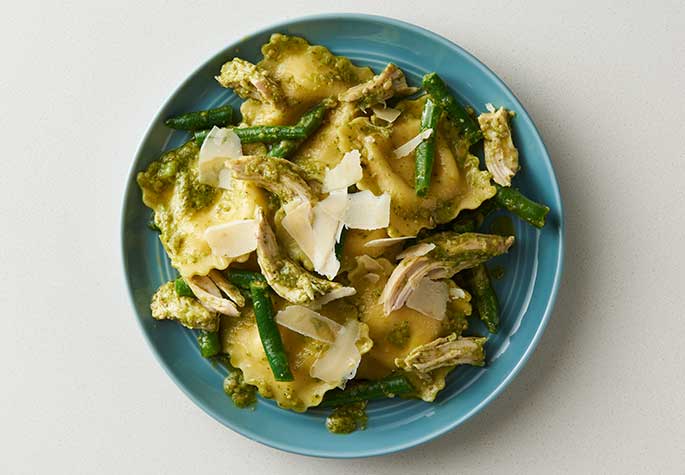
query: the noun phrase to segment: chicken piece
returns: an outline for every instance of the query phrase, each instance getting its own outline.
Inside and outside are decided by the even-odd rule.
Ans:
[[[496,235],[472,233],[458,233],[449,231],[433,235],[416,245],[432,244],[436,246],[423,255],[411,255],[403,259],[393,271],[386,284],[381,295],[380,300],[384,307],[384,313],[387,315],[403,306],[407,299],[425,276],[433,280],[449,278],[462,270],[474,267],[498,255],[505,253],[514,242],[514,236],[505,237]]]
[[[284,255],[279,247],[274,233],[260,208],[257,213],[258,226],[257,239],[257,257],[260,268],[268,283],[277,294],[291,303],[302,304],[312,301],[315,297],[327,294],[332,291],[341,288],[341,284],[318,277],[308,272],[302,267]]]
[[[284,159],[258,155],[252,155],[231,160],[227,162],[233,178],[250,181],[276,195],[284,204],[297,198],[311,202],[315,201],[315,195],[311,187],[302,177],[300,168],[296,164]]]
[[[483,337],[458,337],[454,332],[446,337],[436,339],[429,343],[414,348],[406,357],[394,359],[397,367],[409,372],[413,372],[423,379],[430,379],[429,373],[439,368],[450,367],[463,364],[478,366],[484,366],[485,356],[484,345],[488,338]]]
[[[204,330],[209,331],[218,331],[219,321],[216,313],[207,309],[197,300],[191,297],[179,297],[175,290],[174,282],[172,281],[163,285],[157,290],[152,299],[150,306],[152,317],[158,320],[176,320],[187,328]]]
[[[220,271],[214,269],[209,272],[208,276],[217,287],[239,307],[243,307],[245,304],[245,299],[238,288],[229,282]]]
[[[395,96],[405,96],[410,95],[416,92],[418,88],[408,86],[403,72],[394,63],[389,63],[382,72],[366,82],[352,87],[338,96],[339,100],[343,102],[359,102],[360,108],[364,109],[383,102]]]
[[[188,285],[199,301],[204,307],[211,311],[217,312],[229,316],[239,316],[240,312],[235,303],[230,300],[223,298],[219,289],[212,279],[206,276],[194,276],[186,280]]]
[[[513,114],[503,108],[499,108],[496,112],[493,108],[490,112],[481,114],[478,119],[484,139],[484,156],[486,167],[491,173],[495,182],[502,186],[510,186],[512,177],[516,174],[519,169],[519,155],[517,150],[513,143],[510,129],[509,120]]]
[[[271,78],[267,72],[255,65],[249,62],[239,58],[236,58],[224,64],[221,69],[220,75],[214,78],[224,87],[233,89],[236,94],[244,99],[252,98],[256,100],[274,105],[282,105],[285,101],[285,97],[279,85]]]

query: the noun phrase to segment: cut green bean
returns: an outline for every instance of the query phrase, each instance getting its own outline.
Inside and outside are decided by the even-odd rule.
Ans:
[[[191,289],[183,278],[179,276],[174,282],[174,287],[176,292],[178,296],[183,297],[193,297],[195,296]]]
[[[336,257],[338,261],[342,261],[343,254],[345,243],[345,241],[348,230],[346,227],[343,227],[341,232],[340,239],[335,245],[334,249]]]
[[[209,332],[202,330],[197,337],[198,345],[200,349],[201,355],[206,358],[214,356],[221,352],[221,346],[218,332]]]
[[[398,374],[394,374],[380,380],[374,381],[367,381],[350,383],[344,390],[336,389],[327,392],[322,400],[321,407],[337,406],[360,401],[391,398],[397,395],[413,393],[414,389],[405,376]]]
[[[185,130],[192,131],[206,129],[210,129],[214,126],[218,126],[222,127],[231,124],[233,119],[233,109],[229,104],[221,107],[212,109],[187,113],[167,119],[164,124],[171,128],[179,130]]]
[[[239,269],[227,269],[225,272],[226,278],[233,284],[241,288],[245,289],[249,289],[251,284],[255,282],[259,282],[266,283],[265,277],[260,273],[247,270]]]
[[[313,134],[321,125],[330,106],[329,101],[324,101],[313,108],[302,116],[295,127],[301,127],[305,132],[307,138]],[[269,156],[281,158],[287,158],[293,154],[302,142],[302,140],[284,140],[272,147],[268,154]]]
[[[435,149],[437,126],[441,111],[440,107],[429,97],[425,103],[422,113],[420,125],[420,132],[430,129],[433,131],[431,136],[421,142],[416,149],[415,158],[415,191],[418,196],[424,196],[427,194],[430,184],[435,153]]]
[[[445,111],[452,122],[456,126],[466,139],[469,145],[477,142],[483,137],[478,123],[454,97],[449,91],[443,80],[439,77],[437,73],[433,72],[424,76],[422,83],[423,87],[431,96]]]
[[[550,210],[547,206],[537,203],[527,198],[517,189],[510,187],[505,187],[495,184],[497,192],[494,198],[498,205],[507,210],[513,213],[530,224],[538,228],[542,228],[545,224],[546,217]]]
[[[290,370],[288,360],[274,316],[273,309],[269,293],[269,288],[266,283],[256,281],[251,283],[250,289],[257,326],[258,332],[269,364],[276,381],[286,382],[294,379]]]
[[[474,294],[476,307],[480,318],[486,326],[490,333],[496,333],[499,325],[499,306],[496,294],[492,286],[489,274],[484,264],[482,264],[471,269],[472,285],[472,290]]]
[[[253,127],[236,127],[232,129],[240,139],[242,144],[249,143],[272,143],[284,140],[296,140],[303,139],[307,136],[303,128],[295,126],[255,126]],[[201,146],[210,130],[201,130],[194,133],[194,138],[198,146]]]

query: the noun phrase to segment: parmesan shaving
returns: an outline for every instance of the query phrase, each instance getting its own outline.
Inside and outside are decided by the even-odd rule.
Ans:
[[[232,158],[237,158],[242,156],[242,149],[240,139],[231,129],[225,128],[221,128],[214,126],[205,139],[200,149],[198,163],[198,180],[200,183],[222,188],[226,188],[230,187],[231,179],[231,173],[225,167],[226,160]]]
[[[496,111],[496,110],[492,103],[486,103],[485,106],[488,111],[488,112],[493,113],[497,112]]]
[[[377,196],[367,190],[347,195],[347,206],[343,222],[348,228],[370,230],[384,228],[389,225],[390,211],[390,195],[387,193]]]
[[[390,123],[392,123],[398,118],[401,113],[401,111],[397,109],[377,106],[374,106],[372,109],[375,115],[380,118]]]
[[[444,320],[446,313],[446,306],[449,296],[448,285],[443,281],[434,281],[426,277],[424,277],[410,295],[406,302],[406,306],[436,320]]]
[[[307,257],[313,262],[315,253],[315,242],[311,224],[312,214],[311,204],[307,201],[298,201],[290,204],[286,208],[286,214],[281,223],[285,229],[295,241]]]
[[[359,150],[355,150],[345,153],[341,161],[333,168],[326,171],[322,188],[323,193],[335,190],[347,189],[347,187],[355,184],[362,179],[363,174],[361,166],[360,155]]]
[[[413,138],[393,151],[394,157],[397,158],[401,158],[409,154],[415,150],[423,141],[427,139],[432,135],[433,129],[429,128],[421,132]]]
[[[328,383],[343,387],[347,380],[354,378],[361,359],[361,355],[356,343],[360,336],[360,324],[355,318],[347,322],[340,332],[338,332],[334,342],[313,364],[310,369],[310,376],[320,379]]]
[[[388,238],[384,238],[376,239],[369,241],[364,244],[364,247],[368,247],[373,248],[390,246],[402,241],[409,239],[415,238],[417,236],[402,236],[404,237]]]
[[[420,243],[406,249],[395,257],[398,259],[401,259],[409,257],[419,257],[427,254],[435,248],[435,244],[431,243]]]
[[[327,343],[334,343],[337,336],[343,328],[340,324],[306,307],[298,305],[290,305],[277,313],[275,319],[278,324],[305,336]]]
[[[257,233],[257,222],[254,220],[237,220],[224,224],[208,227],[204,233],[204,237],[212,251],[214,255],[232,258],[244,255],[255,250],[257,243],[256,237]]]
[[[320,308],[330,302],[336,300],[356,294],[356,289],[352,287],[342,287],[333,290],[330,292],[312,301],[309,305],[309,307],[316,310]]]

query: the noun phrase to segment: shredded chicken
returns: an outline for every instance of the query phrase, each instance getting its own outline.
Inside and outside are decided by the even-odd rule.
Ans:
[[[219,289],[212,279],[206,276],[193,276],[187,280],[187,284],[202,305],[209,310],[230,316],[239,316],[240,313],[235,303],[230,300],[223,298]]]
[[[238,307],[243,307],[245,304],[245,299],[238,288],[229,282],[220,271],[214,269],[209,272],[208,276],[219,289],[234,302],[236,303]]]
[[[495,182],[502,186],[510,186],[512,177],[516,174],[519,169],[519,155],[517,150],[513,143],[509,123],[509,119],[511,115],[507,110],[501,108],[496,111],[481,114],[478,119],[484,138],[484,156],[486,167],[491,173]]]
[[[394,270],[386,283],[380,298],[386,315],[402,307],[424,277],[435,280],[449,278],[462,270],[474,267],[498,255],[505,253],[514,242],[514,236],[504,237],[490,234],[443,232],[430,237],[421,243],[435,244],[434,248],[424,255],[408,257],[404,258]]]
[[[339,100],[343,102],[359,102],[359,106],[364,109],[383,102],[395,96],[405,96],[413,94],[418,88],[408,86],[404,74],[396,65],[389,63],[382,72],[366,82],[352,87],[339,95]]]
[[[483,337],[458,337],[454,332],[446,337],[436,339],[429,343],[414,348],[406,357],[394,359],[396,366],[406,371],[415,372],[419,377],[429,378],[428,373],[439,368],[466,364],[483,367],[485,358],[484,345],[488,338]]]
[[[257,241],[257,259],[262,272],[271,288],[280,296],[292,303],[303,304],[314,300],[317,296],[325,295],[334,290],[341,288],[341,284],[318,277],[312,274],[283,254],[277,243],[275,235],[260,208],[257,213],[258,226]]]
[[[233,89],[242,99],[252,98],[262,102],[278,105],[284,103],[284,95],[280,87],[273,79],[269,77],[269,74],[258,66],[239,58],[235,58],[222,66],[220,75],[215,78],[223,87]]]
[[[281,158],[253,155],[231,160],[227,162],[233,178],[243,180],[251,181],[257,185],[277,195],[282,202],[286,203],[296,198],[300,198],[306,201],[315,201],[315,196],[311,187],[302,177],[300,168],[292,162]]]

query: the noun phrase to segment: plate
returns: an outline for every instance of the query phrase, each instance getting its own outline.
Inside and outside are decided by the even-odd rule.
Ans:
[[[314,456],[344,458],[371,456],[396,452],[428,441],[455,428],[482,409],[502,391],[526,362],[541,336],[551,313],[560,280],[563,262],[563,214],[558,186],[547,151],[532,120],[516,97],[496,75],[474,57],[455,44],[425,29],[390,18],[353,14],[335,14],[296,19],[271,26],[228,46],[196,69],[167,100],[152,122],[135,157],[128,179],[122,211],[122,238],[124,270],[137,318],[154,354],[171,378],[197,405],[222,424],[251,439],[285,451]],[[163,125],[164,118],[183,112],[213,107],[226,103],[239,107],[240,99],[213,79],[224,62],[236,55],[256,63],[260,58],[260,47],[275,32],[305,37],[310,43],[325,45],[335,54],[347,56],[357,64],[371,66],[377,73],[389,62],[394,62],[404,71],[412,85],[419,85],[423,73],[437,71],[460,100],[483,112],[487,102],[515,111],[514,140],[520,151],[523,169],[515,179],[515,185],[531,198],[551,207],[546,227],[540,231],[514,218],[517,242],[509,253],[496,259],[492,265],[504,267],[505,275],[494,283],[502,306],[502,324],[499,333],[490,338],[486,347],[489,362],[485,368],[461,367],[449,374],[447,386],[434,403],[397,399],[370,403],[368,407],[369,428],[349,435],[336,435],[328,432],[323,424],[328,411],[314,409],[302,414],[280,409],[271,401],[260,398],[254,411],[237,409],[222,391],[223,370],[200,356],[193,333],[174,323],[152,320],[149,308],[150,298],[159,285],[177,276],[166,257],[156,234],[145,226],[152,213],[143,204],[134,176],[164,151],[178,146],[187,140],[187,134],[170,130]],[[484,333],[484,329],[475,325],[475,331]]]

